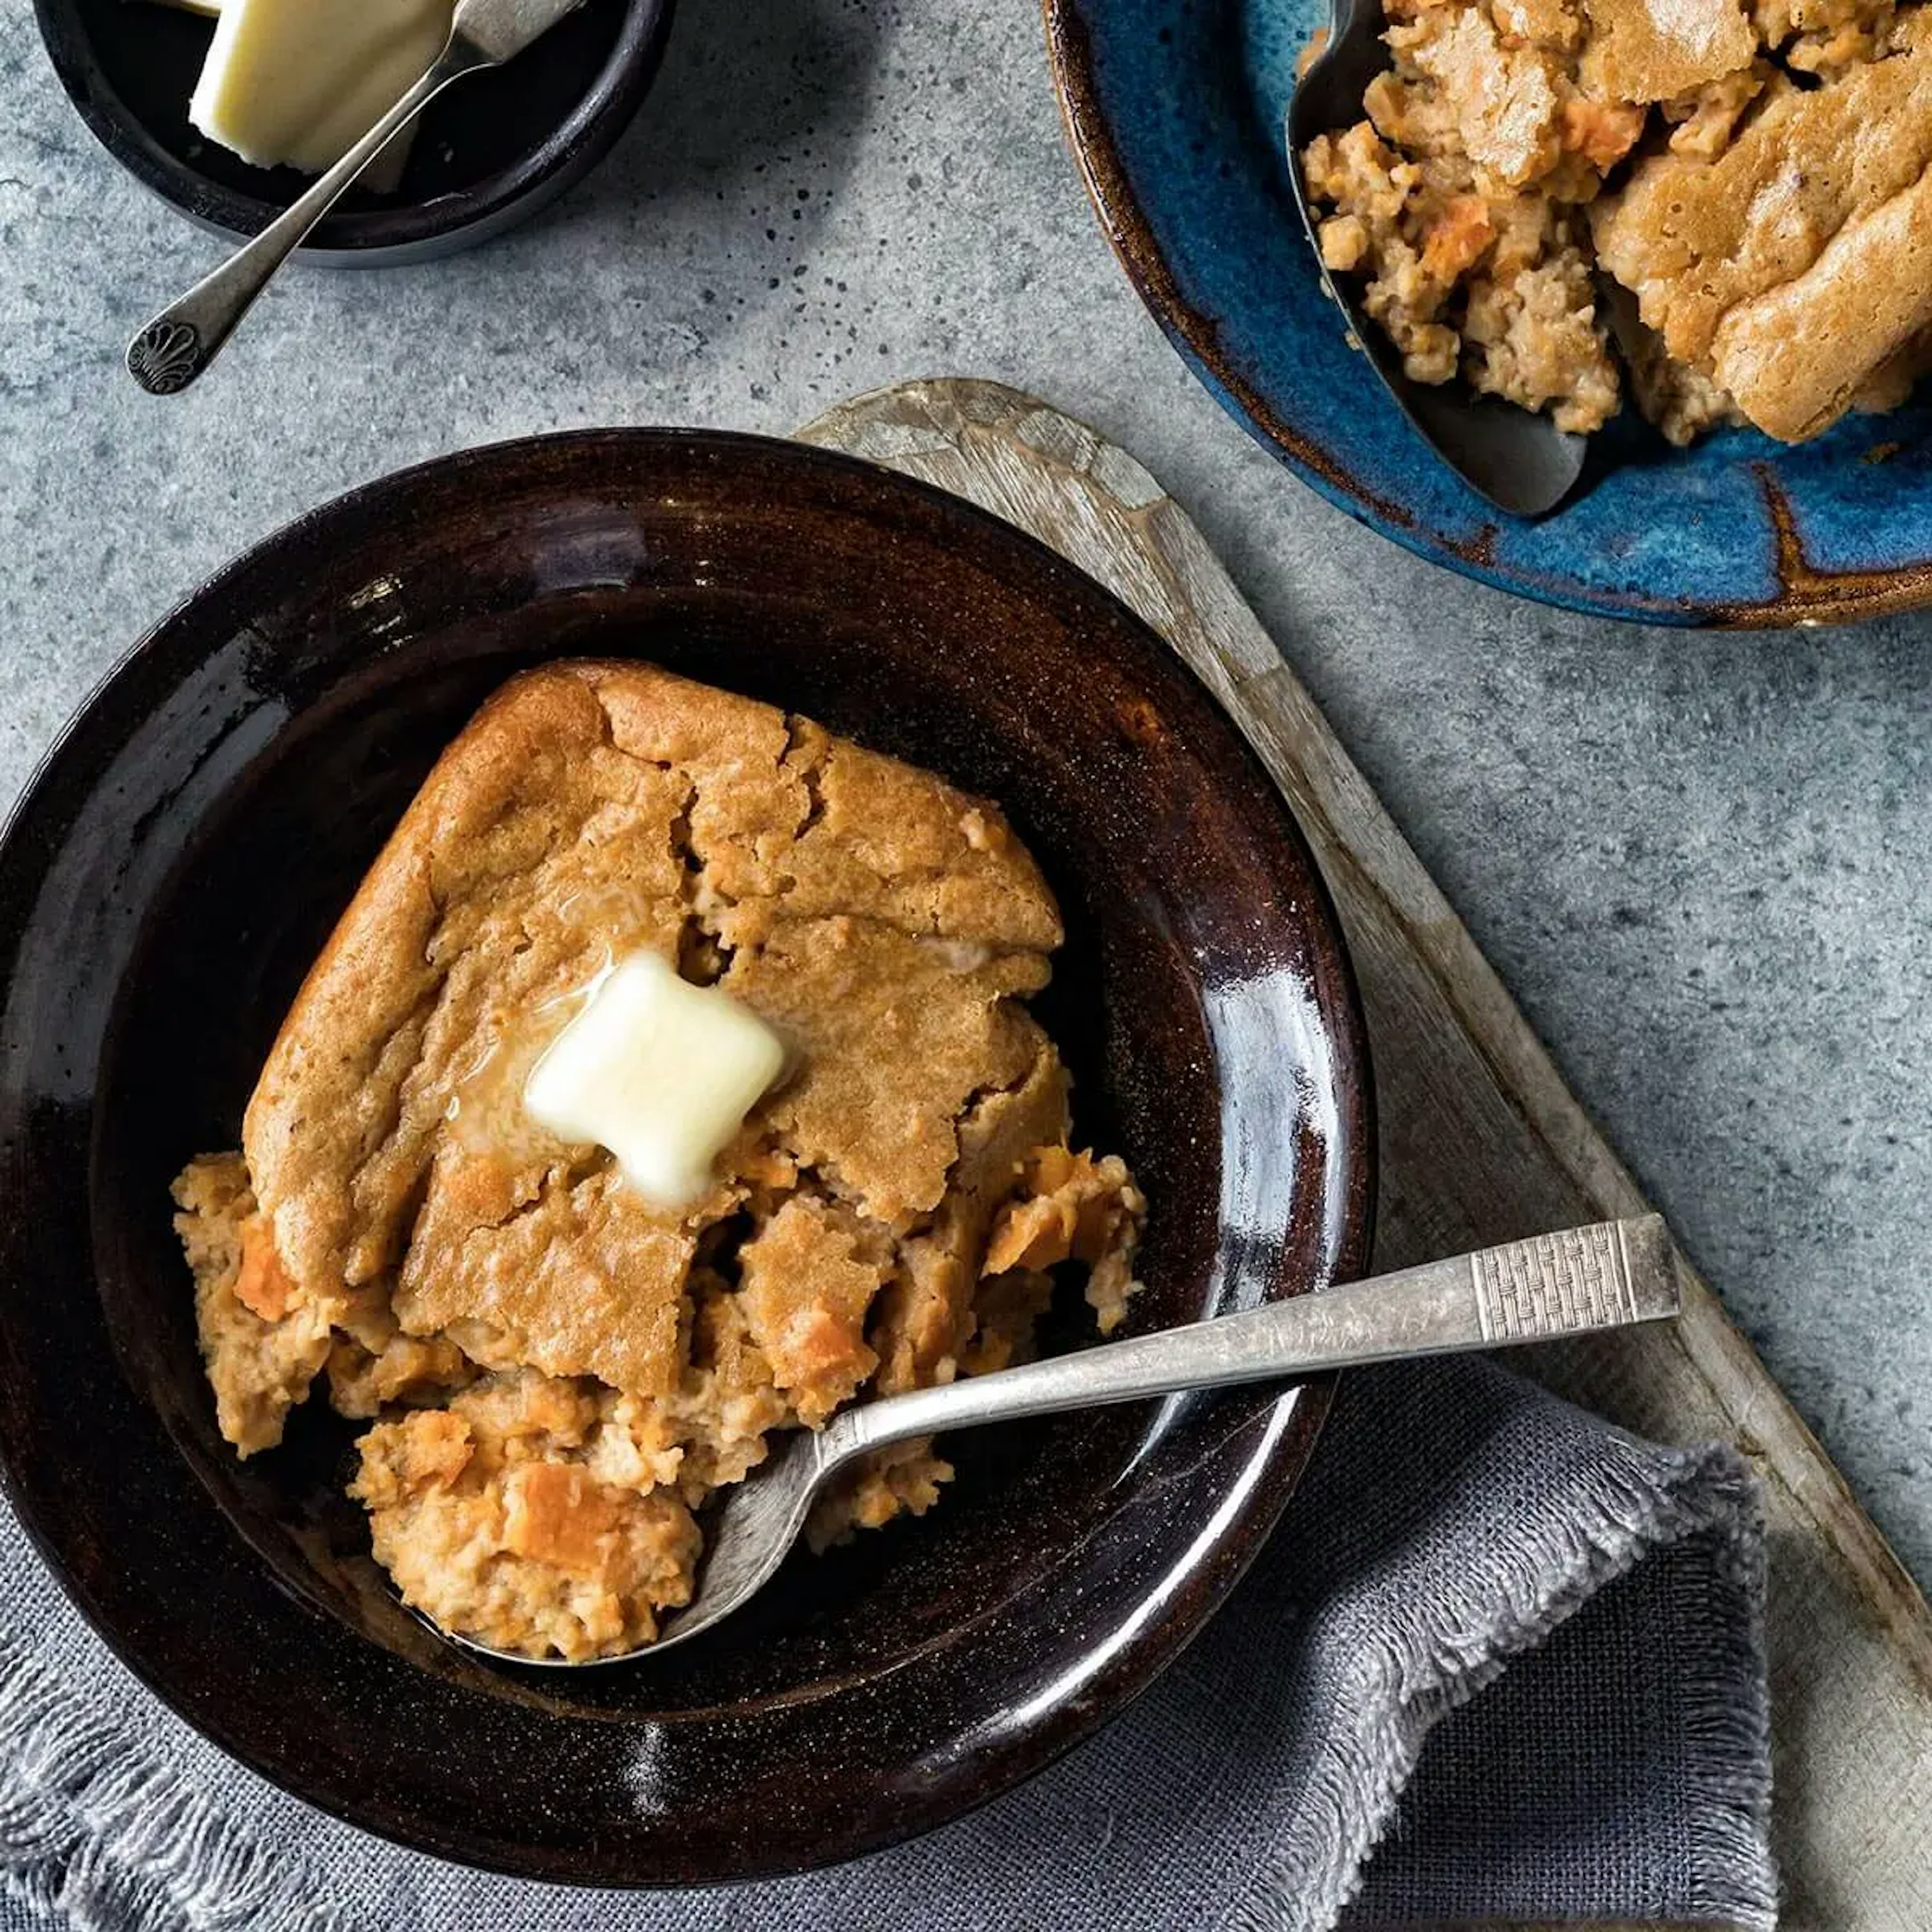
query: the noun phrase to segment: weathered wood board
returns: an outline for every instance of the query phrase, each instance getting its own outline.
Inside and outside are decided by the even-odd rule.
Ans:
[[[903,385],[844,404],[800,432],[803,440],[860,455],[962,495],[1032,532],[1111,589],[1158,630],[1227,706],[1292,804],[1336,898],[1361,982],[1377,1076],[1382,1166],[1375,1262],[1384,1269],[1567,1224],[1645,1211],[1639,1189],[1567,1088],[1513,1002],[1187,517],[1128,454],[1040,403],[994,384],[950,379]],[[1708,1287],[1692,1278],[1681,1323],[1537,1354],[1533,1370],[1580,1402],[1661,1440],[1730,1439],[1752,1458],[1764,1480],[1771,1549],[1769,1626],[1777,1754],[1776,1831],[1790,1932],[1932,1932],[1932,1611]]]

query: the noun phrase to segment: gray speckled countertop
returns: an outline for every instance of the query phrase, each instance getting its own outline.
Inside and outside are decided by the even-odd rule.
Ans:
[[[536,226],[451,262],[374,274],[296,272],[276,285],[216,374],[184,399],[152,402],[121,374],[119,348],[135,323],[216,259],[219,247],[154,202],[95,146],[58,91],[22,4],[0,15],[0,794],[10,797],[58,726],[115,655],[208,572],[280,522],[354,483],[434,453],[531,431],[609,422],[683,422],[783,433],[845,394],[913,375],[974,373],[1033,389],[1126,444],[1192,511],[1566,1070],[1921,1580],[1932,1580],[1932,1055],[1926,1052],[1932,956],[1932,618],[1826,633],[1704,638],[1556,614],[1442,574],[1354,524],[1279,469],[1193,382],[1132,295],[1096,228],[1062,140],[1036,15],[1028,1],[683,0],[662,81],[607,165]]]

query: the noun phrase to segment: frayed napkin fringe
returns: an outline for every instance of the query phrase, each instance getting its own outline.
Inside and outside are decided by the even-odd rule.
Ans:
[[[100,1932],[358,1932],[356,1921],[315,1901],[322,1888],[303,1860],[284,1847],[270,1852],[234,1826],[172,1769],[150,1759],[105,1714],[62,1685],[52,1674],[0,1636],[0,1882],[24,1902]]]
[[[1371,1559],[1312,1570],[1311,1592],[1288,1603],[1318,1704],[1270,1769],[1264,1849],[1194,1889],[1200,1912],[1184,1920],[1174,1898],[1113,1898],[1110,1923],[1238,1932],[1328,1932],[1356,1892],[1434,1726],[1552,1633],[1598,1590],[1672,1545],[1691,1544],[1694,1557],[1670,1565],[1667,1627],[1695,1630],[1696,1640],[1672,1671],[1676,1754],[1670,1814],[1694,1842],[1677,1841],[1670,1880],[1672,1916],[1766,1932],[1777,1922],[1769,1838],[1768,1709],[1761,1640],[1763,1550],[1755,1485],[1744,1463],[1726,1449],[1657,1449],[1592,1421],[1580,1455],[1580,1424],[1528,1414],[1529,1395],[1484,1364],[1488,1380],[1421,1390],[1418,1414],[1443,1401],[1476,1408],[1466,1474],[1492,1497],[1498,1448],[1538,1459],[1526,1475],[1534,1521],[1488,1509],[1478,1523],[1460,1491],[1437,1501],[1451,1560],[1404,1568],[1383,1524],[1364,1544]],[[526,1888],[454,1881],[430,1901],[400,1876],[424,1864],[374,1844],[344,1848],[344,1834],[317,1821],[314,1860],[295,1834],[260,1822],[260,1793],[200,1742],[176,1731],[114,1666],[71,1662],[58,1676],[0,1630],[0,1901],[13,1898],[80,1932],[343,1932],[374,1924],[503,1925],[539,1896]],[[868,1918],[875,1894],[932,1897],[933,1840],[878,1878],[732,1894],[686,1894],[678,1910],[603,1904],[598,1922],[701,1925],[905,1923],[903,1904]],[[44,1580],[17,1604],[26,1630],[57,1606]],[[361,1900],[361,1918],[322,1904],[332,1892]],[[1274,1789],[1292,1792],[1291,1822],[1275,1825]],[[1046,1922],[1019,1910],[1004,1922],[1016,1928]],[[961,1900],[975,1925],[995,1922]]]
[[[1772,1932],[1779,1910],[1770,1843],[1772,1804],[1772,1719],[1765,1664],[1766,1552],[1761,1534],[1746,1534],[1739,1526],[1758,1524],[1756,1483],[1741,1458],[1725,1450],[1729,1483],[1743,1492],[1727,1535],[1720,1528],[1724,1577],[1748,1612],[1710,1621],[1720,1634],[1687,1689],[1691,1729],[1708,1744],[1708,1756],[1700,1761],[1709,1802],[1700,1808],[1703,1833],[1691,1854],[1700,1902],[1711,1921],[1752,1932]],[[1741,1700],[1736,1693],[1740,1684],[1753,1686],[1752,1696]],[[1756,1885],[1745,1882],[1745,1874],[1758,1875]]]
[[[1706,1660],[1696,1685],[1696,1724],[1712,1744],[1706,1840],[1693,1854],[1702,1898],[1690,1902],[1699,1917],[1748,1932],[1775,1932],[1778,1904],[1770,1844],[1769,1709],[1761,1644],[1762,1552],[1756,1482],[1744,1460],[1725,1444],[1664,1450],[1618,1434],[1629,1462],[1600,1470],[1594,1520],[1563,1524],[1558,1533],[1495,1549],[1500,1600],[1496,1615],[1479,1627],[1436,1630],[1392,1621],[1378,1649],[1365,1656],[1346,1701],[1352,1706],[1318,1761],[1294,1828],[1222,1922],[1226,1932],[1329,1932],[1362,1885],[1369,1857],[1390,1825],[1430,1732],[1598,1593],[1654,1552],[1699,1534],[1720,1539],[1726,1575],[1754,1611],[1731,1622],[1725,1644]]]

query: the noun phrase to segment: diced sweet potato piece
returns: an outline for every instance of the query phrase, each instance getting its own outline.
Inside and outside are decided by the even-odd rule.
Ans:
[[[1441,217],[1430,228],[1424,246],[1423,265],[1426,274],[1445,282],[1453,280],[1472,265],[1489,247],[1496,232],[1486,205],[1482,196],[1472,194],[1456,196],[1448,203]]]
[[[606,1565],[608,1543],[619,1528],[619,1501],[579,1466],[534,1461],[512,1469],[505,1481],[505,1545],[513,1553],[585,1576],[597,1576]]]
[[[1562,109],[1562,143],[1566,150],[1582,154],[1600,172],[1606,172],[1630,152],[1642,131],[1646,116],[1643,106],[1629,104],[1613,104],[1580,97],[1566,100]]]
[[[293,1286],[276,1252],[272,1228],[259,1214],[245,1223],[242,1232],[242,1262],[233,1290],[238,1301],[265,1322],[279,1322],[286,1313]]]

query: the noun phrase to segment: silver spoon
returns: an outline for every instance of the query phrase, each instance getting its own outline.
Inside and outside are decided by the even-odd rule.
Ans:
[[[1510,514],[1532,518],[1553,509],[1574,484],[1586,459],[1587,438],[1558,430],[1547,416],[1492,397],[1478,396],[1459,382],[1438,386],[1413,382],[1403,371],[1400,353],[1365,311],[1358,282],[1334,276],[1321,264],[1323,284],[1348,316],[1356,340],[1409,421],[1438,456],[1490,502]],[[1286,120],[1290,175],[1303,224],[1320,263],[1316,217],[1309,204],[1299,158],[1313,136],[1348,127],[1362,118],[1364,94],[1370,81],[1389,64],[1382,0],[1333,0],[1328,44],[1298,84]]]
[[[582,0],[460,0],[446,46],[430,68],[348,152],[284,212],[213,272],[148,322],[130,342],[124,356],[128,370],[141,387],[154,394],[178,394],[201,374],[284,262],[386,145],[442,89],[464,76],[507,62],[582,4]]]
[[[667,1618],[656,1643],[590,1664],[623,1661],[686,1641],[742,1606],[778,1569],[829,1478],[862,1455],[892,1444],[954,1429],[1220,1385],[1284,1378],[1388,1360],[1479,1350],[1613,1328],[1675,1316],[1680,1303],[1673,1249],[1661,1219],[1654,1216],[1563,1231],[1238,1313],[874,1402],[839,1413],[821,1432],[798,1432],[752,1476],[725,1490],[707,1526],[706,1545],[691,1603]],[[560,1659],[533,1660],[442,1630],[465,1647],[506,1662],[581,1668]]]

